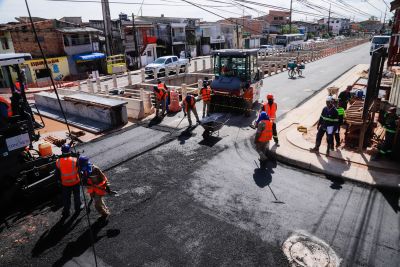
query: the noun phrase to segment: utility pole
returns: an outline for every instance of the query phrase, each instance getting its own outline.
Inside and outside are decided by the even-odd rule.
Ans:
[[[110,10],[109,5],[109,1],[107,0],[103,0],[102,2],[101,0],[102,7],[102,11],[104,27],[104,31],[106,46],[106,52],[107,56],[111,56],[113,53],[112,35],[111,20]]]
[[[240,48],[239,41],[239,27],[237,21],[236,22],[236,33],[237,43],[237,47],[235,48],[239,49]]]
[[[331,5],[330,3],[328,18],[328,25],[327,23],[328,27],[328,34],[330,37],[330,26],[331,12]]]
[[[141,68],[142,67],[141,62],[141,56],[139,52],[138,43],[137,41],[136,30],[135,22],[134,13],[132,13],[132,30],[133,38],[135,49],[136,54],[139,68]]]
[[[292,8],[293,0],[291,0],[290,3],[290,9],[289,24],[289,34],[291,34],[292,30]]]

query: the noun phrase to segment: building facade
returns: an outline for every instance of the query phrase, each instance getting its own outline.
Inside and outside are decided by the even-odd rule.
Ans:
[[[318,24],[323,25],[328,31],[328,24],[329,26],[329,32],[334,35],[346,35],[350,34],[350,20],[346,18],[335,18],[331,17],[333,18],[323,18],[319,20],[318,19]]]

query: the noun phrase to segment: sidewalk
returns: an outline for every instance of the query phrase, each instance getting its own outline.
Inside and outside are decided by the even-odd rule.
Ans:
[[[375,186],[380,186],[396,188],[400,188],[400,165],[386,160],[375,161],[371,161],[371,155],[364,153],[359,153],[342,148],[331,152],[329,156],[325,155],[326,147],[324,144],[321,145],[319,154],[312,153],[308,150],[314,146],[314,143],[309,142],[302,133],[297,130],[297,126],[302,126],[308,129],[315,125],[319,118],[321,110],[325,105],[325,100],[328,93],[325,88],[297,108],[287,113],[285,117],[279,121],[277,125],[279,134],[280,146],[270,145],[270,150],[275,154],[277,159],[283,162],[305,169],[315,172],[323,173],[327,175],[355,181]],[[345,89],[347,85],[351,85],[357,80],[362,71],[368,69],[368,65],[357,65],[328,86],[326,87],[334,86],[339,87],[341,91]]]

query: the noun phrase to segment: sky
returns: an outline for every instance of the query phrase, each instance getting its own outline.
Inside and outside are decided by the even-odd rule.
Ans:
[[[248,3],[251,2],[262,3],[275,6],[289,8],[290,4],[290,0],[246,0],[242,1],[220,0],[187,0],[190,2],[199,5],[203,8],[218,14],[220,17],[216,15],[189,4],[181,0],[109,0],[110,4],[111,18],[118,18],[119,13],[131,14],[147,16],[159,16],[163,14],[166,16],[200,18],[206,21],[215,21],[221,19],[221,17],[239,17],[243,14],[255,17],[265,15],[270,8]],[[332,16],[337,17],[345,17],[353,19],[357,21],[365,20],[371,15],[383,20],[386,7],[385,2],[388,6],[391,0],[293,0],[293,9],[307,12],[308,14],[293,13],[293,20],[303,20],[312,21],[323,16],[328,17],[329,2],[332,4]],[[58,0],[54,1],[44,0],[28,0],[32,16],[47,18],[60,18],[66,16],[75,16],[82,17],[83,21],[102,18],[101,5],[100,0],[68,0],[62,1]],[[0,23],[15,21],[15,17],[28,15],[25,4],[25,0],[0,0]],[[352,6],[360,10],[351,12],[351,7],[345,7],[341,2]],[[387,11],[387,19],[393,15]],[[361,15],[360,11],[368,13]],[[327,10],[314,6],[317,5]]]

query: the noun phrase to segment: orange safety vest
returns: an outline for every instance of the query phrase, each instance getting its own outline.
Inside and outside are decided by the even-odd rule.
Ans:
[[[190,105],[191,108],[195,107],[195,100],[193,96],[191,96],[190,104],[189,102],[188,104],[185,97],[184,101],[185,111],[188,112],[188,106]]]
[[[252,101],[253,99],[253,89],[251,86],[249,89],[245,90],[243,94],[243,98],[248,101]]]
[[[94,184],[92,180],[91,176],[89,176],[87,182],[88,186],[87,190],[88,194],[92,194],[93,193],[100,196],[104,196],[106,194],[107,178],[104,179],[104,180],[97,184]]]
[[[61,182],[63,186],[73,186],[79,183],[80,181],[78,173],[77,159],[74,157],[69,156],[71,157],[66,157],[57,159],[56,164],[56,166],[59,170],[61,174]]]
[[[205,101],[211,101],[211,90],[209,86],[206,87],[208,88],[202,88],[201,90],[202,100]]]
[[[167,90],[166,89],[165,83],[160,83],[157,85],[158,89],[162,90],[161,89]]]
[[[270,119],[270,120],[274,121],[276,118],[276,116],[277,104],[274,102],[271,107],[268,102],[267,102],[263,104],[263,108],[262,111],[265,111],[268,115]]]
[[[7,105],[8,118],[9,117],[13,116],[12,108],[11,103],[11,102],[5,98],[0,96],[0,102],[5,103],[3,104]]]
[[[160,101],[164,99],[166,95],[165,89],[161,88],[160,87],[158,92],[156,91],[154,91],[155,94],[158,101]]]
[[[257,141],[260,142],[264,143],[270,141],[272,139],[273,135],[272,125],[271,121],[267,120],[263,120],[259,123],[264,122],[265,122],[265,127],[263,131],[261,133]]]

